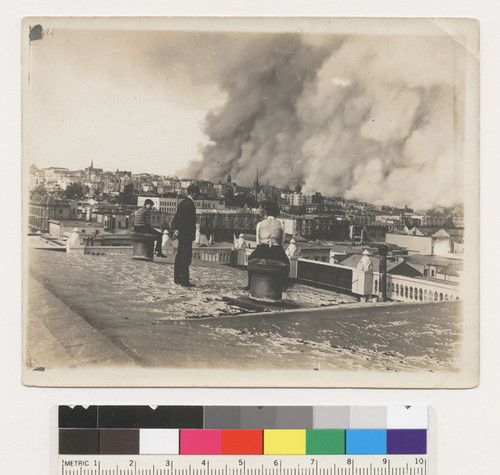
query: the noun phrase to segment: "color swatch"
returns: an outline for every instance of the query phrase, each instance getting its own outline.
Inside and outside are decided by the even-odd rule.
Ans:
[[[387,454],[387,430],[346,430],[346,454]]]
[[[288,430],[276,429],[274,430],[264,430],[264,447],[263,454],[268,455],[302,455],[306,454],[306,430]]]
[[[330,454],[328,455],[341,454],[345,454],[345,430],[336,430],[320,429],[318,430],[308,430],[306,433],[306,454],[311,455]]]
[[[214,455],[319,455],[360,454],[427,454],[427,414],[425,406],[340,406],[336,407],[320,406],[283,407],[269,406],[258,407],[244,406],[88,406],[59,406],[59,454],[131,454]]]
[[[259,455],[263,453],[263,430],[233,429],[228,429],[226,430],[222,430],[221,435],[221,454],[228,455]]]
[[[198,430],[193,429],[189,430],[180,430],[180,454],[185,455],[221,455],[221,430],[213,429],[202,429]]]
[[[99,454],[139,454],[139,430],[135,429],[116,429],[112,430],[99,430]]]
[[[179,429],[140,429],[140,434],[139,439],[140,443],[139,450],[139,454],[179,454]]]

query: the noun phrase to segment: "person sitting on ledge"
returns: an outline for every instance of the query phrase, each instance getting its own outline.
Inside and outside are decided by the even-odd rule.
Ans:
[[[134,226],[133,231],[140,233],[145,233],[150,234],[155,236],[156,245],[155,250],[156,256],[161,257],[166,257],[162,252],[162,243],[163,233],[156,230],[151,226],[151,220],[150,213],[153,207],[154,203],[151,199],[146,199],[143,206],[136,210],[134,216]]]
[[[290,265],[290,262],[283,248],[285,236],[285,234],[280,222],[276,219],[280,213],[280,209],[278,204],[270,201],[265,201],[261,204],[266,214],[266,218],[258,223],[256,229],[256,249],[250,255],[248,261],[255,259],[266,259],[278,261]],[[248,284],[243,290],[250,290],[250,272],[248,278]]]

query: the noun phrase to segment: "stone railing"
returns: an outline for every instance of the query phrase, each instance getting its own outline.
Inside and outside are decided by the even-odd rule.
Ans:
[[[97,246],[77,245],[73,245],[66,248],[66,252],[73,254],[88,255],[132,255],[133,246]]]
[[[348,291],[365,299],[371,296],[378,296],[380,292],[380,277],[379,272],[360,270],[339,265],[313,261],[299,258],[297,262],[296,273],[292,275],[292,268],[290,277],[295,278],[306,283],[318,284]],[[416,278],[387,274],[387,297],[392,300],[409,302],[428,301],[447,301],[460,299],[460,288],[458,284],[434,279]]]
[[[445,281],[440,282],[436,279],[431,280],[407,277],[391,274],[387,274],[387,296],[393,300],[409,302],[412,301],[441,301],[456,300],[460,299],[460,289],[459,285]],[[373,286],[372,293],[377,295],[379,291],[379,272],[373,273]]]
[[[225,248],[219,247],[193,247],[193,258],[199,259],[205,261],[212,262],[229,263],[233,262],[231,256],[232,256],[233,248],[229,247]]]
[[[133,250],[133,246],[86,246],[84,254],[91,255],[114,255],[112,256],[121,255],[132,255]]]

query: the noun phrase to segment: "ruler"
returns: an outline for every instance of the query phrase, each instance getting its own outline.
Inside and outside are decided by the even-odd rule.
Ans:
[[[430,474],[427,455],[320,455],[316,456],[302,455],[292,455],[280,456],[270,455],[248,456],[211,456],[195,455],[197,456],[135,455],[64,456],[60,455],[58,463],[58,475],[425,475]]]
[[[60,406],[53,411],[54,423],[53,446],[58,448],[51,460],[51,474],[56,475],[435,475],[435,416],[428,406],[254,406]],[[285,428],[286,424],[293,425],[293,429]]]

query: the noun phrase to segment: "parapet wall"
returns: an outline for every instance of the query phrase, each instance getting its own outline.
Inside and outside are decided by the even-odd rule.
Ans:
[[[376,296],[380,295],[380,272],[364,271],[339,265],[313,261],[305,259],[298,259],[297,272],[292,277],[302,281],[329,286],[347,291],[363,297]],[[387,295],[390,299],[403,302],[420,301],[443,301],[460,299],[460,285],[435,279],[416,278],[387,274]]]
[[[68,247],[66,251],[74,254],[91,255],[128,255],[132,256],[133,246],[93,246],[79,245],[77,246],[71,246],[69,249]]]
[[[289,277],[307,283],[323,285],[348,292],[361,297],[366,298],[380,295],[380,277],[379,272],[367,271],[303,258],[291,257]],[[393,300],[404,302],[421,301],[443,301],[460,299],[460,286],[454,283],[432,279],[416,278],[387,274],[387,297]],[[248,258],[253,249],[249,248],[237,249],[230,247],[202,247],[193,249],[193,257],[204,261],[241,266],[248,266]],[[89,255],[132,255],[133,246],[95,246],[77,245],[67,249],[68,252]],[[168,258],[172,263],[175,253],[174,248],[171,246]]]

